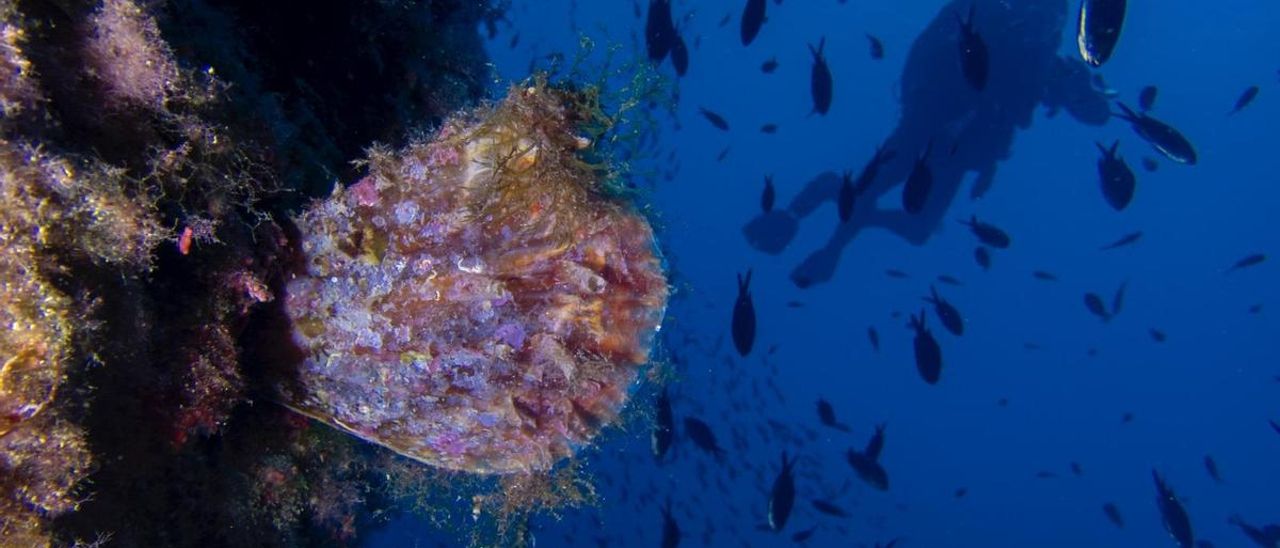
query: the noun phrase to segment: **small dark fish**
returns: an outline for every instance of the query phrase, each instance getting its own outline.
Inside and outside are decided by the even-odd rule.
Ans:
[[[900,270],[894,269],[886,269],[885,273],[888,277],[898,279],[906,279],[910,277],[910,275]]]
[[[722,28],[732,21],[732,13],[726,13],[718,23],[718,28]]]
[[[1113,297],[1111,304],[1110,316],[1113,318],[1118,315],[1122,308],[1127,287],[1127,279],[1118,288]]]
[[[791,300],[786,303],[787,308],[805,308],[805,302],[795,300]]]
[[[849,463],[861,480],[879,490],[887,491],[889,487],[889,481],[886,470],[878,463],[878,456],[883,448],[885,424],[881,424],[876,427],[876,431],[864,451],[860,452],[852,448],[848,450],[846,456]]]
[[[1136,184],[1136,177],[1123,158],[1116,154],[1119,142],[1117,139],[1109,149],[1100,143],[1095,143],[1102,155],[1097,164],[1101,190],[1108,204],[1117,211],[1123,211],[1130,203],[1134,195]]]
[[[1121,422],[1124,423],[1130,423],[1134,421],[1135,415],[1131,412],[1127,412],[1122,415]]]
[[[911,315],[910,320],[910,327],[916,331],[913,343],[915,359],[918,371],[921,377],[926,383],[931,385],[936,384],[939,380],[942,367],[942,357],[940,347],[931,333],[925,325],[925,313],[923,309],[919,316]]]
[[[1100,248],[1100,250],[1111,250],[1127,246],[1137,242],[1143,235],[1143,231],[1135,231],[1121,237],[1115,241]]]
[[[1111,318],[1106,306],[1100,296],[1091,292],[1084,295],[1084,303],[1089,312],[1103,320],[1105,322],[1109,322]]]
[[[520,39],[520,33],[515,33],[510,40],[508,46],[510,50],[516,48],[519,43]]]
[[[1266,254],[1257,253],[1246,256],[1238,260],[1229,268],[1224,272],[1229,274],[1235,271],[1255,266],[1260,264],[1266,260]]]
[[[837,206],[838,218],[842,223],[847,222],[851,218],[858,193],[853,181],[851,171],[845,171],[842,177],[842,181],[837,200]]]
[[[705,119],[716,128],[723,131],[729,131],[729,126],[727,122],[722,116],[715,112],[702,107],[698,108]]]
[[[954,497],[958,499],[965,497],[967,494],[967,488],[963,487],[957,488],[954,492]]]
[[[811,70],[811,93],[814,106],[812,112],[823,116],[828,112],[832,102],[833,84],[832,76],[823,52],[825,45],[825,37],[820,39],[819,46],[815,49],[810,43],[809,48],[813,56],[813,66]]]
[[[762,125],[760,129],[762,133],[770,134],[774,134],[777,132],[778,126],[772,123]]]
[[[1004,397],[1003,397],[998,400],[997,401],[997,405],[1001,407],[1007,407],[1009,403],[1009,399]]]
[[[962,286],[963,284],[956,278],[950,275],[943,274],[939,275],[935,278],[941,283],[954,286]]]
[[[1236,102],[1232,110],[1227,115],[1234,115],[1251,104],[1259,93],[1259,87],[1255,85],[1244,90]]]
[[[869,49],[870,57],[874,60],[881,60],[884,56],[884,48],[881,40],[877,37],[868,33],[866,35],[869,42]]]
[[[1045,470],[1041,470],[1036,473],[1035,477],[1038,479],[1053,479],[1058,477],[1056,473],[1051,471]]]
[[[1280,434],[1280,424],[1273,420],[1269,420],[1270,425],[1277,434]]]
[[[659,63],[667,57],[671,50],[676,36],[676,32],[671,15],[671,0],[650,0],[645,32],[648,57],[654,64]]]
[[[1037,279],[1045,281],[1057,281],[1058,277],[1054,274],[1050,272],[1038,270],[1037,271],[1033,271],[1032,275]]]
[[[1082,59],[1088,64],[1094,67],[1101,67],[1112,55],[1120,35],[1126,11],[1126,0],[1082,0],[1080,7],[1077,32],[1077,46]]]
[[[957,13],[957,19],[960,25],[960,39],[958,44],[959,48],[962,73],[969,84],[977,91],[982,91],[985,87],[987,81],[989,69],[989,54],[985,42],[977,31],[974,25],[975,11],[975,4],[971,4],[967,19],[961,21]]]
[[[1256,315],[1261,313],[1263,306],[1260,302],[1252,305],[1248,309],[1248,313]]]
[[[687,72],[689,64],[689,53],[683,38],[678,35],[676,35],[672,43],[670,54],[673,67],[678,77],[684,76]]]
[[[1156,502],[1165,528],[1181,548],[1191,548],[1194,544],[1194,535],[1189,516],[1182,504],[1174,493],[1157,471],[1153,469],[1152,474],[1157,490]]]
[[[731,147],[727,146],[721,150],[718,154],[716,158],[717,163],[722,162],[727,158],[731,150]]]
[[[675,427],[671,401],[667,389],[664,387],[656,402],[656,423],[651,436],[651,448],[656,459],[661,461],[670,448],[674,437]]]
[[[793,468],[795,461],[789,461],[785,450],[782,454],[782,466],[773,484],[768,505],[767,516],[769,528],[776,532],[780,532],[784,527],[794,505],[795,491]]]
[[[672,514],[670,501],[668,500],[661,510],[663,515],[663,523],[662,548],[674,548],[678,546],[681,539],[682,534],[679,527]]]
[[[1139,109],[1143,112],[1150,111],[1154,106],[1158,92],[1158,88],[1153,85],[1148,85],[1141,89],[1138,99],[1138,103]]]
[[[1206,455],[1204,458],[1204,465],[1209,476],[1218,483],[1225,483],[1218,469],[1216,462],[1211,455]]]
[[[725,452],[718,444],[713,432],[707,424],[699,419],[692,417],[686,417],[683,423],[684,429],[686,434],[700,450],[712,454],[718,459],[724,458]]]
[[[1149,156],[1144,156],[1141,160],[1142,166],[1145,171],[1152,173],[1158,171],[1159,165],[1156,159]]]
[[[985,271],[991,269],[991,259],[989,249],[983,246],[979,246],[975,248],[974,254],[975,260],[980,267]]]
[[[1247,523],[1238,515],[1231,515],[1228,520],[1229,524],[1237,526],[1243,534],[1260,547],[1267,548],[1274,548],[1280,545],[1280,524],[1270,524],[1265,526],[1260,529]]]
[[[1165,333],[1161,330],[1154,328],[1150,328],[1149,333],[1151,337],[1155,342],[1162,343],[1166,341],[1167,337]]]
[[[932,145],[931,141],[924,151],[918,157],[903,187],[902,204],[904,211],[911,214],[918,214],[923,211],[931,190],[933,181],[932,172],[928,164],[928,158]]]
[[[867,334],[874,351],[878,353],[880,349],[880,343],[878,333],[874,326],[872,326],[867,328]]]
[[[972,215],[970,220],[966,221],[962,220],[959,222],[969,227],[974,235],[977,236],[981,243],[987,246],[998,249],[1007,249],[1011,244],[1011,239],[1005,231],[994,225],[979,220],[976,215]]]
[[[847,518],[851,516],[847,511],[828,501],[819,499],[815,499],[810,502],[818,512],[838,518]]]
[[[1173,127],[1144,113],[1137,113],[1122,103],[1117,103],[1123,112],[1115,115],[1130,123],[1135,132],[1162,154],[1173,161],[1189,165],[1197,164],[1197,155],[1194,147],[1189,140]]]
[[[851,432],[850,428],[846,425],[839,423],[836,419],[833,406],[825,399],[819,398],[817,401],[817,410],[821,423],[825,426],[845,432]]]
[[[956,336],[962,336],[964,331],[964,321],[962,316],[958,309],[948,301],[940,297],[935,287],[930,286],[931,296],[923,298],[927,302],[935,306],[935,312],[946,329]]]
[[[1070,464],[1070,468],[1075,476],[1083,476],[1083,471],[1082,467],[1078,462],[1072,461]]]
[[[741,356],[746,357],[750,352],[754,343],[756,328],[756,320],[753,302],[750,290],[752,272],[749,268],[745,276],[738,274],[738,293],[735,303],[732,318],[732,335],[735,347]]]
[[[818,528],[818,526],[813,526],[808,529],[797,532],[792,535],[791,540],[797,543],[802,543],[811,538]]]
[[[1114,503],[1108,502],[1103,505],[1103,512],[1114,525],[1119,528],[1124,528],[1125,524],[1124,520],[1117,507]]]
[[[761,68],[762,72],[767,74],[771,74],[778,68],[779,64],[775,57],[770,59],[762,63]]]
[[[744,46],[749,45],[757,36],[765,20],[766,0],[747,0],[741,20],[740,33],[741,40]]]
[[[776,192],[774,186],[772,175],[765,175],[765,184],[761,198],[761,208],[764,213],[768,213],[772,211],[775,202]]]

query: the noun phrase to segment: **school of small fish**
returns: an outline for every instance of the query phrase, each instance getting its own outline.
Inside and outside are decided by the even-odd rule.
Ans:
[[[757,530],[775,534],[782,544],[850,545],[848,520],[860,512],[843,497],[853,479],[876,491],[890,491],[889,468],[899,473],[921,464],[891,451],[884,459],[887,424],[875,424],[864,447],[849,446],[842,456],[849,468],[839,474],[815,469],[810,456],[797,452],[790,440],[849,435],[864,430],[838,420],[834,404],[822,397],[816,403],[818,431],[773,419],[747,427],[710,419],[697,394],[679,394],[666,385],[653,399],[652,455],[661,465],[670,462],[683,446],[696,449],[677,458],[696,459],[702,485],[713,489],[738,480],[753,481],[762,495],[753,512]],[[1100,195],[1099,208],[1111,215],[1123,215],[1139,197],[1139,176],[1129,162],[1149,173],[1158,171],[1161,161],[1192,167],[1200,161],[1195,144],[1156,108],[1159,89],[1155,84],[1140,88],[1133,108],[1103,83],[1099,69],[1125,52],[1121,38],[1129,11],[1126,0],[1071,0],[1076,3],[1073,53],[1093,72],[1094,85],[1104,87],[1111,119],[1126,124],[1133,134],[1128,138],[1110,137],[1081,146],[1090,162],[1096,157],[1096,182],[1086,180],[1090,197]],[[921,290],[924,305],[903,303],[904,312],[895,313],[895,330],[905,329],[918,378],[928,387],[947,384],[967,366],[944,360],[947,347],[1001,327],[971,320],[951,298],[966,284],[952,274],[929,273]],[[982,94],[1002,78],[987,39],[1003,30],[986,26],[975,2],[954,12],[954,62],[970,94]],[[719,355],[720,341],[703,350],[730,368],[748,360],[768,363],[782,343],[760,344],[751,268],[737,272],[728,334],[734,352]],[[643,40],[650,60],[659,67],[670,57],[677,78],[696,70],[698,37],[691,52],[673,18],[674,0],[633,0],[636,16],[644,20]],[[935,197],[935,169],[964,144],[929,140],[921,149],[902,152],[911,165],[893,202],[908,217],[949,206]],[[755,78],[778,78],[779,57],[761,49],[770,45],[771,19],[784,10],[801,8],[775,0],[737,0],[743,8],[725,14],[717,26],[724,28],[738,18],[737,46],[760,62]],[[830,48],[826,36],[815,36],[795,48],[808,48],[807,116],[822,117],[833,111],[837,76],[842,76],[842,62],[855,54]],[[1164,531],[1163,545],[1204,548],[1214,544],[1196,536],[1188,506],[1157,466],[1151,470],[1153,485],[1138,477],[1154,494],[1154,506]],[[898,152],[885,145],[879,146],[858,172],[844,169],[832,193],[838,223],[848,223],[863,211],[865,195]],[[1101,288],[1069,293],[1072,310],[1112,326],[1124,309],[1129,280],[1112,278]],[[973,259],[983,272],[996,268],[995,255],[1014,247],[1014,238],[994,220],[971,213],[957,221],[973,236]],[[679,515],[696,515],[697,504],[689,503],[678,513],[670,498],[650,490],[637,497],[655,511],[654,525],[661,524],[662,547],[675,547],[690,535],[677,523]],[[1235,515],[1229,522],[1256,546],[1280,548],[1280,525],[1254,525]],[[1155,237],[1135,229],[1106,242],[1087,243],[1089,251],[1107,258]],[[1087,511],[1120,529],[1138,526],[1116,502],[1100,500]],[[753,438],[782,448],[776,462],[735,463]],[[1268,256],[1261,251],[1247,250],[1215,273],[1229,275],[1263,266]],[[775,174],[764,174],[760,197],[760,214],[768,216],[780,210]],[[750,389],[757,400],[786,401],[783,389],[771,379],[764,382],[730,386],[726,390]],[[733,134],[729,118],[710,105],[697,105],[696,113],[718,132]],[[862,30],[868,49],[863,55],[879,62],[895,52],[875,33]],[[1262,88],[1250,84],[1223,113],[1234,117],[1257,101]],[[1071,460],[1067,473],[1044,468],[1033,474],[1037,480],[1085,476],[1085,466]],[[1069,292],[1056,272],[1042,268],[1025,271],[1054,291]],[[897,338],[889,336],[882,342],[880,325],[849,326],[864,331],[872,354]],[[1212,455],[1203,455],[1204,472],[1217,484],[1229,484]],[[729,526],[708,522],[701,527],[703,544],[722,545],[717,534]],[[1161,345],[1176,336],[1155,325],[1141,329],[1142,337]],[[689,359],[674,349],[696,346],[687,335],[684,344],[671,344],[669,361],[678,368]],[[916,278],[903,269],[886,268],[883,276],[910,284]],[[748,126],[768,135],[779,134],[781,125],[776,119]],[[971,485],[949,487],[947,493],[957,500],[969,497]],[[1019,342],[1028,352],[1045,348],[1038,341]],[[857,546],[896,546],[901,538]],[[805,301],[790,300],[786,308],[804,309]],[[1160,192],[1154,185],[1143,185],[1142,195]],[[1118,422],[1131,423],[1136,415],[1127,411]],[[1152,152],[1142,155],[1136,141],[1145,142]],[[725,146],[716,159],[723,162],[731,150]],[[751,413],[746,403],[730,412]],[[1254,304],[1248,313],[1259,314],[1263,305]],[[756,286],[771,291],[765,280],[756,280]],[[1271,420],[1270,427],[1280,435],[1280,423]],[[744,123],[735,117],[733,127],[741,130]],[[1007,407],[1010,399],[1001,397],[997,405]],[[689,19],[697,11],[689,4]]]

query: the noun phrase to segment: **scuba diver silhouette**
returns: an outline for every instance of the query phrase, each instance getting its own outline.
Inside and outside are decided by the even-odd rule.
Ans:
[[[1077,58],[1058,56],[1068,12],[1067,0],[956,0],[945,5],[911,46],[900,81],[900,115],[898,124],[872,160],[879,170],[861,185],[849,220],[838,225],[827,244],[811,254],[789,274],[794,284],[802,289],[830,280],[844,248],[863,228],[886,228],[914,245],[923,245],[938,226],[968,172],[978,173],[970,196],[980,198],[993,184],[998,162],[1008,158],[1016,130],[1030,127],[1036,108],[1042,104],[1053,116],[1060,108],[1087,125],[1104,125],[1110,114],[1106,96],[1092,87],[1090,70]],[[799,222],[827,202],[839,199],[843,179],[834,172],[824,172],[807,183],[785,208],[759,214],[745,225],[742,231],[751,246],[768,254],[780,254],[795,236]],[[898,209],[877,208],[880,196],[897,188],[907,177],[920,154],[929,148],[933,183],[922,210],[914,214]],[[975,26],[990,51],[989,77],[983,90],[977,92],[963,77],[958,43],[961,25],[972,8]]]

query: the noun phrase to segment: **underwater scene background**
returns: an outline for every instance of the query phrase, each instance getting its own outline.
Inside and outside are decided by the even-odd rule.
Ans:
[[[1266,3],[1130,2],[1115,54],[1102,68],[1084,67],[1076,48],[1077,2],[770,2],[759,37],[746,47],[738,36],[745,2],[671,3],[672,18],[689,51],[688,67],[653,150],[661,180],[643,182],[677,288],[663,330],[678,437],[670,456],[656,463],[642,427],[600,444],[589,468],[599,481],[601,505],[534,522],[539,545],[659,546],[663,541],[663,506],[669,504],[684,546],[882,546],[897,538],[899,546],[1175,546],[1163,523],[1151,472],[1158,471],[1188,511],[1196,539],[1219,546],[1276,545],[1276,530],[1250,539],[1232,516],[1258,529],[1277,520],[1277,431],[1276,322],[1269,310],[1276,295],[1269,263],[1228,273],[1235,261],[1276,246],[1273,143],[1277,44],[1268,34],[1280,15]],[[867,230],[850,239],[827,283],[801,289],[793,278],[807,257],[826,246],[840,224],[835,199],[815,206],[784,251],[770,255],[748,244],[744,227],[760,214],[765,177],[772,176],[779,210],[823,172],[858,171],[899,125],[907,97],[929,104],[963,93],[954,19],[972,4],[991,51],[990,82],[1015,119],[970,129],[958,148],[1011,133],[1006,150],[990,152],[997,172],[988,192],[972,200],[973,169],[914,242],[888,230]],[[550,2],[512,8],[512,28],[487,43],[498,73],[514,77],[551,52],[573,57],[579,32],[597,44],[622,43],[620,58],[644,47],[648,4]],[[1083,120],[1000,82],[1042,70],[1028,51],[1040,44],[1081,68],[1061,83],[1058,95],[1099,91],[1106,111],[1112,99],[1136,106],[1141,89],[1156,85],[1159,98],[1150,111],[1193,140],[1200,161],[1190,166],[1169,161],[1117,117]],[[1095,145],[1116,142],[1138,179],[1131,205],[1120,212],[1108,206],[1100,189]],[[942,380],[932,387],[916,376],[908,317],[922,310],[943,354]],[[737,275],[749,271],[758,326],[753,352],[740,357],[729,341]],[[784,451],[796,459],[796,508],[782,532],[766,531],[768,504]],[[881,461],[892,482],[886,492],[861,481],[845,459],[848,449],[862,450],[878,424],[887,424]],[[974,214],[1011,234],[1009,249],[993,250],[989,270],[974,262],[978,239],[960,222]],[[823,41],[834,89],[829,113],[812,114],[810,49]],[[933,286],[963,313],[964,336],[948,334],[924,298]],[[681,431],[683,416],[709,423],[726,454],[721,460],[699,449]],[[1109,304],[1123,290],[1123,310],[1104,322],[1081,302],[1094,292]],[[814,403],[828,400],[848,432],[822,426]],[[1259,85],[1257,103],[1228,116],[1242,91]],[[948,52],[907,67],[912,47]],[[897,185],[879,199],[882,209],[899,209]],[[883,41],[884,59],[871,58],[867,33]],[[822,513],[812,501],[833,502],[848,518]],[[720,115],[730,129],[720,130],[699,113],[704,108]],[[1107,251],[1102,247],[1138,231],[1136,243]],[[957,129],[921,127],[916,142]],[[901,88],[909,80],[926,88],[913,94]],[[880,335],[878,351],[867,338],[870,327]],[[1220,480],[1206,472],[1206,458],[1216,464]],[[943,32],[921,36],[932,23]]]
[[[1280,546],[1280,423],[1274,231],[1279,9],[1259,0],[1208,3],[1101,0],[804,1],[794,0],[378,0],[320,3],[298,0],[0,0],[0,326],[0,546],[105,546]]]

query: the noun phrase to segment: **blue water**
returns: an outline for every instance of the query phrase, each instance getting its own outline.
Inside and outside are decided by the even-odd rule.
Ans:
[[[1280,436],[1267,422],[1280,419],[1280,322],[1274,261],[1224,275],[1233,262],[1251,253],[1280,254],[1273,218],[1279,205],[1277,141],[1280,8],[1262,0],[1131,2],[1116,55],[1096,72],[1130,105],[1146,84],[1160,87],[1154,115],[1174,125],[1195,144],[1201,161],[1191,167],[1164,160],[1118,118],[1096,127],[1037,106],[1027,129],[1018,129],[985,197],[969,199],[970,173],[923,246],[875,228],[856,234],[828,282],[801,290],[789,279],[793,269],[837,229],[836,207],[829,201],[805,219],[787,249],[774,257],[748,246],[741,228],[759,212],[763,176],[774,174],[780,210],[813,178],[826,171],[858,170],[898,123],[898,82],[911,43],[938,13],[944,2],[769,1],[769,17],[756,41],[744,48],[737,35],[743,1],[677,2],[672,12],[692,58],[673,111],[659,106],[657,145],[644,151],[659,173],[640,182],[662,236],[677,291],[664,326],[666,351],[677,357],[671,388],[677,420],[694,415],[709,423],[730,455],[720,463],[680,436],[666,463],[655,463],[644,423],[610,435],[588,459],[602,502],[594,507],[534,518],[537,546],[659,546],[662,504],[670,500],[686,546],[791,546],[793,534],[816,526],[812,546],[871,546],[900,536],[899,546],[1176,546],[1162,526],[1150,472],[1160,470],[1189,512],[1197,537],[1223,547],[1253,545],[1227,518],[1237,514],[1256,526],[1280,521]],[[556,51],[573,58],[585,34],[600,48],[616,43],[621,62],[644,57],[644,20],[635,18],[631,1],[517,0],[489,47],[498,83],[524,78],[531,60]],[[930,309],[927,321],[942,346],[945,367],[938,385],[926,385],[916,372],[906,314],[919,313],[931,284],[963,312],[965,335],[947,334]],[[1094,141],[1115,141],[1138,178],[1136,197],[1123,213],[1108,208],[1099,189]],[[763,531],[768,494],[784,450],[798,456],[796,509],[782,533]],[[759,327],[754,350],[739,358],[728,337],[737,273],[754,270],[752,289]],[[863,448],[878,422],[887,424],[883,463],[892,487],[878,492],[857,479],[843,457],[848,447]],[[990,272],[972,259],[976,240],[957,220],[973,214],[1001,226],[1014,238],[1010,249],[994,251]],[[810,50],[822,37],[835,82],[833,106],[826,116],[810,115]],[[425,525],[406,519],[372,535],[368,545],[430,545],[443,540]],[[1081,296],[1094,291],[1107,300],[1127,280],[1124,308],[1110,323],[1087,312]],[[830,401],[851,434],[822,427],[814,409],[819,396]],[[1260,85],[1258,100],[1236,116],[1225,116],[1243,89]],[[810,501],[828,498],[853,514],[844,519],[819,514]],[[1073,0],[1058,54],[1075,57]],[[1145,235],[1131,247],[1103,252],[1097,248],[1138,229]],[[720,112],[732,127],[724,133],[699,116],[699,106]],[[885,59],[871,60],[864,32],[876,34],[885,44]],[[1119,507],[1126,527],[1110,524],[1101,509],[1107,501]],[[1205,471],[1204,456],[1215,458],[1226,483],[1217,483]],[[780,67],[766,76],[759,64],[776,55]],[[865,331],[874,325],[882,350],[872,350]],[[880,200],[885,209],[898,207],[898,189]],[[1056,283],[1034,279],[1034,269],[1056,273]],[[1143,156],[1160,159],[1155,173],[1140,167]],[[635,405],[652,405],[652,390],[641,390]],[[938,283],[939,273],[959,278],[961,287]],[[780,125],[775,136],[757,130],[765,122]],[[1167,342],[1153,341],[1151,328],[1167,333]],[[906,272],[906,280],[886,276],[886,268]],[[675,80],[670,61],[657,70]]]

